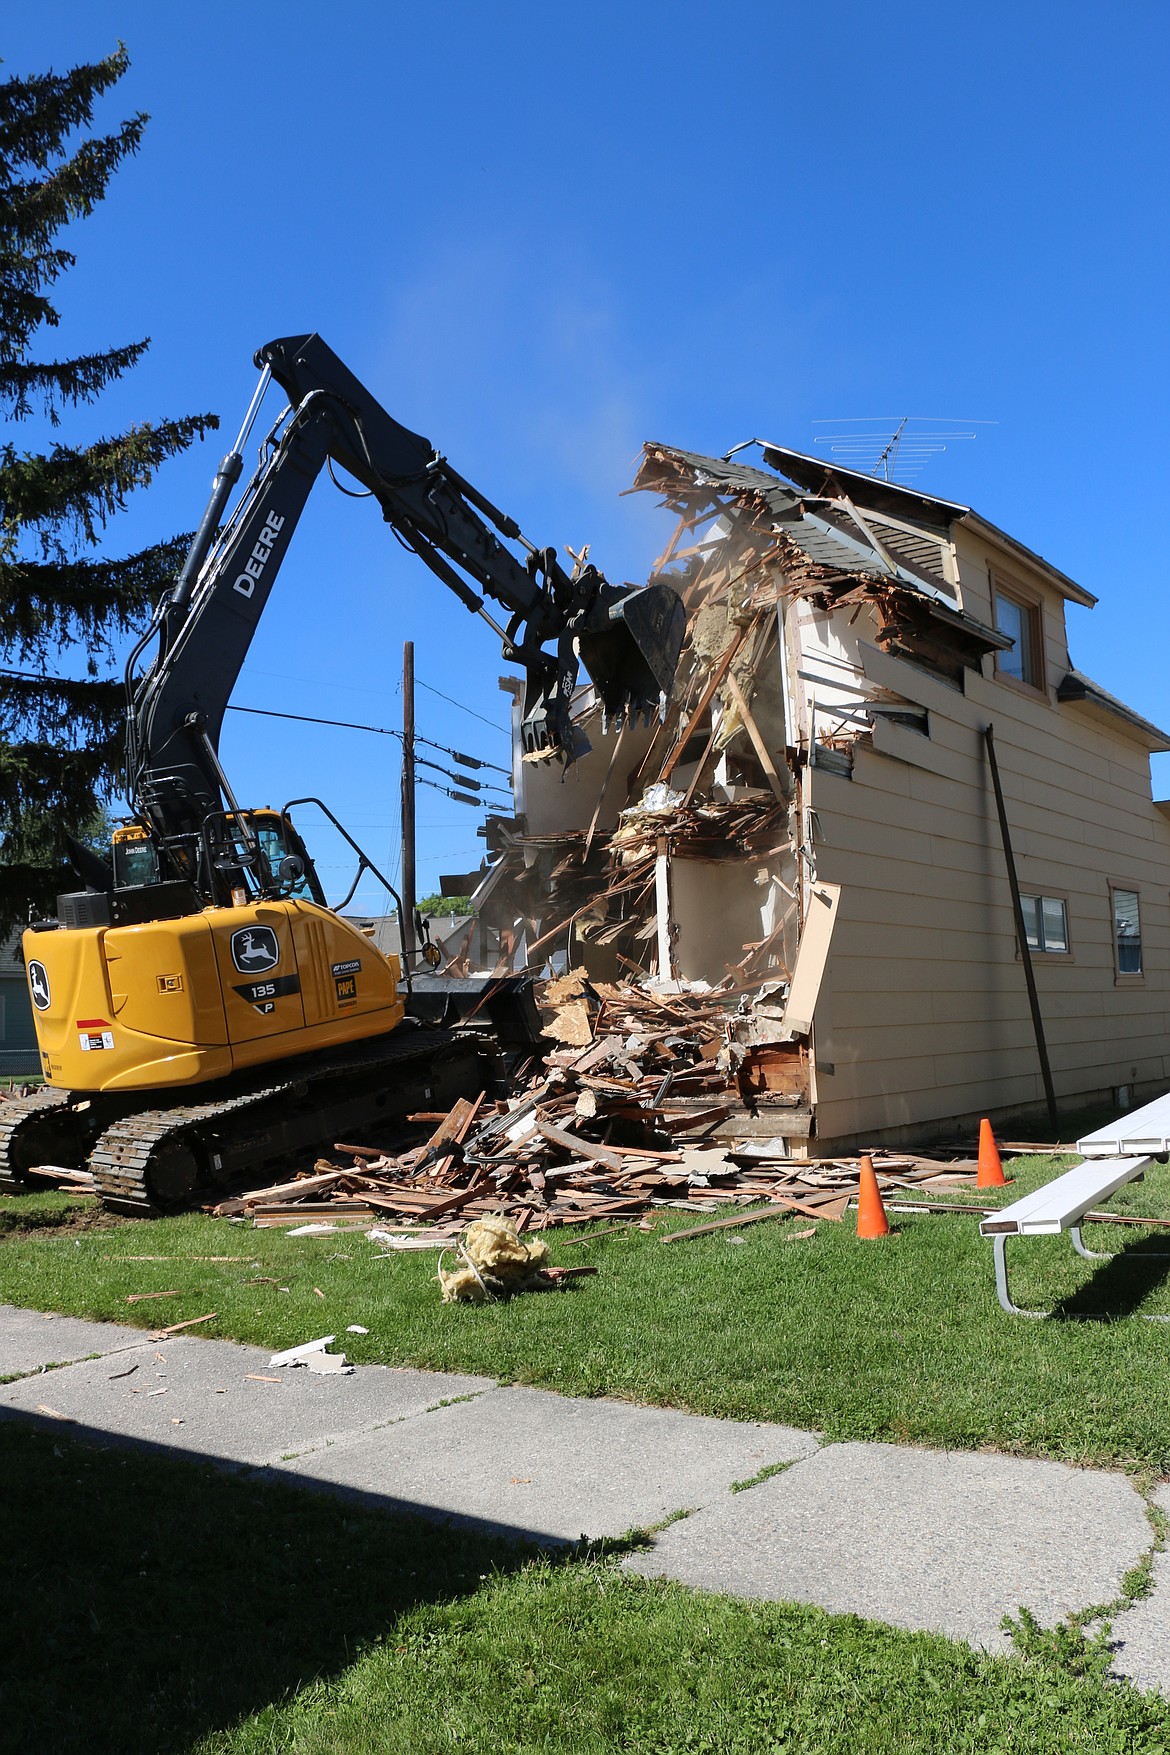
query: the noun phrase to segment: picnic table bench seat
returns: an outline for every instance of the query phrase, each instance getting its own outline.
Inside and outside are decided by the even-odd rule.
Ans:
[[[1006,1258],[1006,1241],[1009,1236],[1046,1235],[1068,1232],[1075,1251],[1087,1259],[1106,1259],[1085,1247],[1079,1226],[1086,1213],[1121,1187],[1142,1177],[1150,1156],[1087,1160],[1057,1176],[1054,1180],[981,1221],[980,1234],[993,1240],[996,1286],[999,1303],[1009,1314],[1042,1315],[1047,1313],[1024,1310],[1013,1302],[1009,1293]]]

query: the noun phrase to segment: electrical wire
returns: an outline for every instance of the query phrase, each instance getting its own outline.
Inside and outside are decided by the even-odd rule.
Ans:
[[[502,736],[506,737],[510,734],[503,728],[434,687],[416,675],[415,679],[416,685],[435,695],[460,710],[488,726]]]
[[[450,798],[478,809],[483,808],[483,801],[479,798],[444,787],[422,775],[416,775],[417,784],[428,786]]]
[[[356,722],[340,721],[318,716],[299,715],[281,710],[259,709],[232,703],[227,707],[227,711],[368,732],[392,737],[403,743],[405,734],[398,729],[377,727]],[[416,736],[415,743],[450,756],[458,762],[474,769],[489,769],[511,779],[508,770],[479,758],[470,757],[428,739]],[[475,780],[470,775],[454,774],[420,757],[418,761],[433,768],[459,783],[480,790],[491,790],[502,794],[506,790],[488,781]]]
[[[260,709],[233,704],[229,704],[226,711],[295,721],[363,731],[390,736],[402,741],[404,735],[400,730],[342,721],[319,717],[295,714],[283,711]]]

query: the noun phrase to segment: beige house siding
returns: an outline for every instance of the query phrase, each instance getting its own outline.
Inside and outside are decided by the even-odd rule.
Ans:
[[[1033,954],[1057,1101],[1067,1110],[1131,1089],[1134,1099],[1170,1086],[1170,808],[1152,802],[1149,757],[1170,739],[1071,668],[1065,606],[1092,607],[1091,594],[974,511],[768,445],[772,476],[746,463],[647,445],[636,485],[661,495],[677,523],[654,573],[676,582],[688,607],[689,640],[663,728],[630,730],[619,747],[601,742],[570,775],[516,758],[518,823],[494,895],[515,917],[517,953],[580,958],[596,979],[636,976],[711,984],[729,998],[731,1046],[797,1056],[812,1085],[790,1117],[766,1118],[793,1150],[847,1150],[864,1141],[919,1140],[1046,1106],[984,734],[992,726],[1021,891],[1063,901],[1070,950]],[[1116,974],[1112,886],[1140,895],[1142,975]],[[997,627],[997,590],[1023,604],[1041,668],[1028,682],[1010,676],[1012,623]],[[586,690],[576,701],[578,723],[593,737],[596,713]],[[831,890],[837,910],[829,923],[814,905]]]
[[[1124,1085],[1162,1089],[1170,1073],[1170,824],[1152,803],[1148,749],[1123,727],[1104,727],[1077,704],[1056,705],[1054,684],[1068,669],[1061,598],[1049,590],[1044,606],[1048,669],[1047,698],[996,677],[967,671],[962,693],[861,642],[857,653],[868,674],[929,708],[929,737],[897,725],[875,727],[874,748],[856,747],[852,779],[813,766],[807,771],[806,802],[812,810],[817,875],[842,886],[841,910],[815,1023],[817,1134],[822,1143],[938,1121],[1014,1112],[1044,1100],[982,730],[992,723],[1022,892],[1059,896],[1066,901],[1070,953],[1033,956],[1057,1099],[1086,1101]],[[1115,976],[1111,882],[1140,893],[1143,975]],[[966,608],[989,623],[994,616],[984,567],[984,596],[966,586]],[[804,623],[799,663],[816,664]],[[961,573],[978,581],[979,569],[969,557]]]

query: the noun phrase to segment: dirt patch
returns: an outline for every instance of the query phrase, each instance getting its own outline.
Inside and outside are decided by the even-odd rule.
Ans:
[[[134,1219],[107,1212],[94,1200],[56,1209],[25,1208],[16,1200],[0,1209],[0,1241],[7,1237],[28,1236],[40,1231],[73,1234],[116,1228],[137,1223]]]

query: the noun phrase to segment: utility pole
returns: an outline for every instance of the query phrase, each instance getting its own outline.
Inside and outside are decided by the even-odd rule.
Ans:
[[[403,752],[401,786],[402,860],[402,951],[405,969],[410,972],[414,968],[416,950],[414,921],[416,909],[415,844],[415,721],[414,698],[414,643],[407,640],[404,644],[403,671]]]

